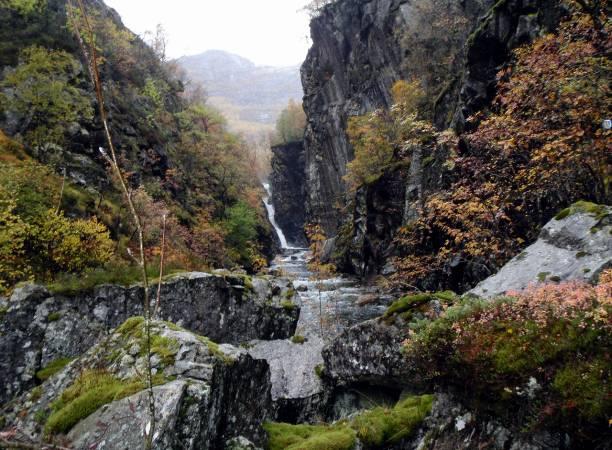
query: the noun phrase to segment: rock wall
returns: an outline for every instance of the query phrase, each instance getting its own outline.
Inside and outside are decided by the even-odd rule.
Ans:
[[[272,147],[272,171],[270,177],[272,192],[272,200],[275,210],[275,220],[283,231],[289,243],[293,245],[303,246],[307,243],[304,231],[304,226],[306,222],[305,206],[306,196],[305,161],[304,142],[292,142]]]
[[[328,236],[335,235],[338,228],[339,216],[335,206],[344,194],[344,184],[342,178],[346,172],[346,164],[353,158],[353,152],[348,142],[345,132],[348,117],[363,114],[378,107],[388,106],[391,101],[389,90],[393,82],[401,78],[401,51],[398,37],[395,32],[404,22],[400,8],[407,0],[368,0],[348,1],[342,0],[325,7],[311,23],[311,36],[313,43],[301,70],[304,90],[304,107],[307,117],[305,136],[307,199],[306,205],[308,218],[315,218],[320,221]]]
[[[156,419],[154,449],[199,449],[210,450],[227,448],[228,441],[235,439],[248,440],[259,445],[265,444],[266,436],[260,425],[272,414],[270,374],[265,360],[253,360],[244,350],[228,345],[217,346],[194,334],[168,323],[152,321],[151,335],[166,342],[165,356],[160,357],[154,346],[151,363],[159,385],[154,388]],[[142,377],[146,369],[146,357],[138,351],[142,345],[141,337],[144,321],[135,326],[121,327],[34,390],[21,396],[0,410],[8,425],[15,426],[29,441],[40,442],[51,405],[70,386],[89,373],[100,373],[101,366],[107,374],[127,385]],[[148,397],[146,389],[133,395],[110,402],[90,414],[83,414],[65,437],[73,449],[108,448],[142,448],[144,424],[148,421]],[[90,385],[82,389],[96,389]]]
[[[130,317],[142,315],[143,291],[140,287],[99,286],[92,291],[70,296],[53,295],[41,286],[28,285],[17,289],[3,310],[0,320],[0,351],[4,356],[0,362],[0,379],[4,380],[0,393],[0,402],[8,400],[36,383],[35,373],[53,361],[65,357],[75,357],[85,352],[107,333]],[[296,294],[285,286],[278,286],[264,279],[192,273],[162,284],[159,317],[221,343],[240,343],[255,339],[284,339],[293,335],[299,315],[299,307],[289,307],[287,302],[295,298]]]
[[[312,47],[302,68],[302,76],[305,93],[304,106],[308,120],[305,137],[307,198],[307,221],[320,221],[329,237],[337,236],[336,261],[342,270],[363,276],[384,271],[387,256],[392,255],[391,240],[398,226],[418,217],[421,201],[427,193],[447,187],[443,164],[431,164],[444,157],[445,150],[417,149],[409,170],[387,174],[377,182],[358,191],[346,217],[342,217],[334,206],[344,201],[345,189],[342,179],[346,172],[346,164],[354,157],[345,132],[349,116],[363,114],[376,108],[390,106],[389,89],[396,80],[409,76],[409,68],[404,67],[400,38],[403,30],[411,26],[413,7],[411,0],[340,0],[325,8],[311,23]],[[459,72],[434,103],[434,123],[441,129],[452,127],[459,132],[463,131],[468,117],[487,106],[495,95],[496,75],[503,64],[507,62],[513,49],[556,27],[563,12],[557,1],[533,0],[472,0],[461,4],[474,24],[473,30],[466,41]],[[473,278],[477,281],[483,277],[475,273]],[[542,218],[542,225],[549,219],[549,215]]]

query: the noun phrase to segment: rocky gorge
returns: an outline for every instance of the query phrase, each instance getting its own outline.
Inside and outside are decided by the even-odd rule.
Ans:
[[[215,186],[220,196],[205,195],[185,209],[168,231],[180,235],[191,221],[195,233],[182,243],[212,254],[215,242],[226,241],[223,270],[208,262],[201,271],[177,270],[149,279],[148,292],[140,282],[90,284],[84,279],[63,284],[26,281],[12,286],[0,301],[0,448],[82,449],[331,450],[444,450],[457,449],[536,450],[612,449],[609,418],[612,408],[609,386],[612,300],[612,214],[607,183],[600,190],[597,171],[580,159],[547,159],[547,153],[518,153],[514,150],[546,142],[546,150],[588,145],[596,155],[601,142],[610,136],[599,123],[579,129],[574,137],[562,133],[574,123],[559,112],[525,144],[522,131],[492,145],[500,130],[477,134],[481,124],[509,124],[504,108],[517,109],[504,84],[516,74],[530,80],[535,105],[578,92],[577,105],[593,93],[580,91],[590,78],[571,78],[543,101],[521,58],[539,62],[539,52],[571,51],[566,61],[585,51],[587,63],[597,59],[605,46],[588,24],[598,22],[573,2],[534,0],[466,0],[450,6],[443,0],[336,0],[315,9],[311,23],[312,46],[302,69],[306,123],[303,140],[272,146],[269,179],[226,185],[226,167],[236,163],[221,156],[202,172],[224,169]],[[211,114],[193,135],[181,128],[192,109],[177,115],[178,133],[158,134],[152,148],[160,155],[163,140],[186,141],[203,153],[214,148],[209,129],[224,130]],[[175,172],[166,159],[155,157],[151,168],[132,177],[159,178],[178,193],[193,187],[171,183]],[[501,183],[523,169],[515,161],[537,161],[515,185]],[[423,69],[414,60],[442,72],[411,85]],[[146,249],[163,272],[164,245]],[[194,223],[195,210],[207,217],[216,207],[222,219]],[[431,5],[455,14],[450,22],[426,22],[430,16],[448,18]],[[430,58],[426,62],[413,46],[416,33]],[[422,35],[429,26],[453,36]],[[232,204],[222,202],[242,189],[244,196]],[[577,168],[578,173],[549,169],[563,164]],[[184,167],[200,169],[188,154]],[[355,184],[355,166],[366,174]],[[515,197],[504,197],[499,191],[515,189]],[[139,154],[148,146],[139,142],[132,150]],[[574,32],[562,45],[553,39]],[[521,110],[526,129],[533,118]],[[166,215],[157,233],[165,237]],[[536,67],[543,79],[550,68]],[[149,203],[147,208],[157,211],[162,203]],[[604,157],[596,168],[610,168]],[[204,133],[206,146],[194,138]],[[149,213],[146,226],[158,219]],[[152,118],[145,129],[157,129]],[[0,226],[13,222],[0,216]]]

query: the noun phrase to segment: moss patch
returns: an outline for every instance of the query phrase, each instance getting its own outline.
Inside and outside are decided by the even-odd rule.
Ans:
[[[385,408],[381,407],[363,412],[351,420],[344,420],[332,425],[292,425],[284,423],[266,423],[264,426],[269,438],[268,450],[348,450],[354,448],[358,438],[365,448],[384,448],[382,446],[396,443],[412,434],[431,410],[434,397],[429,395],[404,398],[392,408]]]
[[[285,310],[290,311],[294,310],[297,306],[296,304],[295,304],[291,301],[283,301],[281,304],[281,305]]]
[[[598,221],[603,219],[609,215],[607,208],[603,205],[599,205],[591,202],[583,201],[578,201],[570,206],[569,208],[564,209],[558,213],[555,217],[556,220],[561,220],[566,218],[577,213],[585,213],[595,217]]]
[[[362,413],[353,419],[351,426],[356,432],[359,439],[367,448],[376,448],[386,445],[392,445],[411,435],[421,423],[431,410],[434,397],[430,395],[408,397],[398,402],[393,409],[380,407]]]
[[[87,370],[80,375],[71,386],[66,389],[57,400],[52,403],[51,408],[52,412],[45,425],[44,430],[46,435],[51,435],[68,432],[72,427],[107,403],[130,396],[146,388],[146,384],[144,380],[133,379],[121,380],[103,370]],[[153,380],[154,385],[164,384],[165,380],[162,375],[156,375]]]
[[[60,358],[51,362],[45,367],[37,372],[36,373],[36,378],[41,381],[44,381],[51,377],[60,371],[74,359],[72,358]]]
[[[305,341],[306,343],[306,338],[304,336],[300,335],[295,335],[291,338],[291,342],[292,342],[296,344],[303,344]]]
[[[349,450],[353,448],[356,442],[356,432],[347,425],[294,425],[283,423],[268,423],[264,424],[264,428],[269,437],[268,450]]]
[[[54,313],[50,313],[47,317],[47,321],[49,322],[53,322],[58,321],[61,317],[61,313],[57,312],[52,312]]]
[[[436,300],[446,304],[450,304],[456,301],[459,297],[452,291],[442,291],[444,292],[428,293],[421,293],[402,297],[391,304],[382,316],[385,322],[390,323],[394,321],[396,316],[400,315],[404,320],[408,321],[412,318],[413,314],[430,303],[431,301]]]

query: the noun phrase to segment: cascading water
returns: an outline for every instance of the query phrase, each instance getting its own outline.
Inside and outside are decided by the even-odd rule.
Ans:
[[[280,240],[283,252],[276,257],[270,268],[270,273],[276,276],[286,277],[292,281],[299,294],[301,310],[297,333],[305,336],[322,338],[328,340],[337,335],[346,327],[380,315],[385,311],[390,299],[380,295],[375,287],[361,286],[356,279],[343,276],[336,276],[322,280],[318,280],[315,274],[311,273],[308,267],[308,261],[311,255],[307,248],[292,247],[288,244],[285,236],[275,219],[275,210],[271,200],[271,192],[269,183],[262,183],[267,195],[263,200],[267,210],[269,221],[273,226]],[[370,297],[375,297],[378,301],[362,301]]]
[[[276,222],[275,217],[275,210],[271,198],[272,198],[271,191],[269,183],[262,183],[267,195],[263,200],[267,210],[268,217],[270,222],[273,226],[279,238],[281,245],[281,249],[289,249],[294,248],[289,246],[285,236],[282,230]]]

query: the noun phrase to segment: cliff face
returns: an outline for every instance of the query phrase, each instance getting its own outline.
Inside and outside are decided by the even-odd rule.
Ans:
[[[445,149],[416,149],[410,169],[388,174],[372,185],[361,188],[350,206],[348,217],[341,217],[336,206],[344,199],[345,187],[342,178],[346,173],[346,165],[354,156],[345,131],[349,117],[391,105],[390,88],[396,80],[411,78],[411,68],[406,66],[406,53],[401,37],[406,30],[419,25],[423,18],[417,11],[416,3],[406,0],[341,1],[325,7],[311,23],[312,47],[302,68],[302,76],[305,94],[304,105],[308,121],[305,137],[307,195],[307,221],[320,221],[329,237],[337,235],[336,261],[342,270],[362,275],[380,272],[393,251],[391,244],[395,232],[399,226],[417,218],[424,198],[429,193],[450,187],[443,163],[447,153]],[[488,106],[495,94],[496,74],[509,59],[513,49],[555,28],[563,12],[557,2],[534,0],[525,1],[513,0],[499,1],[474,0],[462,2],[461,7],[471,28],[453,66],[458,68],[432,105],[432,120],[439,129],[453,128],[459,134],[465,129],[467,118]],[[486,274],[472,273],[468,285]],[[542,225],[551,216],[542,217]],[[462,267],[461,271],[468,273],[471,269]]]
[[[404,26],[404,19],[401,8],[407,0],[341,1],[328,6],[311,22],[311,35],[313,44],[301,69],[304,92],[304,108],[308,119],[305,134],[307,198],[307,215],[320,221],[329,236],[337,232],[339,216],[334,207],[342,197],[344,190],[343,176],[346,172],[346,164],[353,158],[353,152],[348,142],[345,132],[348,117],[361,114],[379,107],[388,106],[391,100],[389,90],[393,82],[401,78],[401,51],[398,37],[394,31]]]
[[[277,223],[283,231],[289,243],[295,245],[306,245],[306,238],[304,232],[304,227],[306,220],[304,205],[306,200],[305,161],[304,146],[302,142],[294,142],[272,147],[272,172],[271,176],[272,200],[275,210],[275,218]]]

